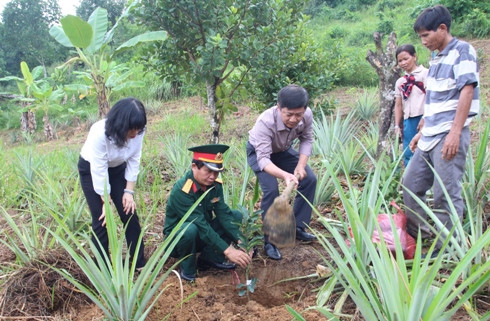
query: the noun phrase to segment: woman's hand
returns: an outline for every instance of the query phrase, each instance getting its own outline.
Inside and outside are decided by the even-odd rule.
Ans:
[[[105,203],[104,196],[101,196],[102,204],[102,213],[99,218],[99,222],[101,220],[103,220],[102,225],[103,226],[107,225],[106,224],[106,218],[105,207]],[[109,198],[109,205],[111,201],[110,195]]]
[[[123,208],[125,214],[134,214],[134,212],[136,207],[136,203],[135,203],[133,194],[126,192],[124,192],[122,200]]]
[[[399,126],[395,126],[394,129],[394,133],[396,138],[402,137],[400,136],[402,135],[401,128]]]

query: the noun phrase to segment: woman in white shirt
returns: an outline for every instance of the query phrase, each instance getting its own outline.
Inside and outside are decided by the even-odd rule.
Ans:
[[[104,190],[106,188],[112,202],[115,206],[122,221],[126,227],[125,235],[131,258],[134,257],[135,250],[141,231],[139,220],[136,211],[136,204],[134,200],[134,188],[139,170],[143,138],[147,122],[145,108],[139,100],[130,97],[119,100],[108,113],[106,118],[98,121],[91,126],[87,139],[81,150],[78,166],[81,184],[92,216],[92,228],[95,235],[91,237],[93,242],[102,255],[102,250],[108,253],[108,237],[105,225]],[[143,241],[141,243],[136,260],[136,268],[141,268],[145,265]]]
[[[399,47],[396,52],[396,58],[399,66],[405,71],[405,75],[397,80],[395,87],[395,134],[398,136],[403,136],[404,162],[406,168],[413,154],[408,145],[417,132],[424,111],[426,79],[427,79],[428,69],[421,65],[417,65],[417,59],[414,46],[410,44],[406,44]],[[403,127],[403,135],[400,128]]]

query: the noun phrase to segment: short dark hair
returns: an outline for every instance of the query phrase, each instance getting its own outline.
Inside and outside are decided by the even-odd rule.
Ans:
[[[140,130],[139,134],[143,134],[147,123],[146,112],[142,103],[137,98],[129,97],[120,100],[114,104],[106,116],[105,135],[114,142],[116,146],[120,148],[124,146],[126,143],[129,130]]]
[[[404,44],[400,46],[399,46],[396,51],[396,55],[395,57],[396,59],[401,52],[406,52],[410,54],[411,56],[415,56],[416,55],[416,51],[413,45],[409,44]]]
[[[421,30],[436,31],[441,24],[445,24],[449,33],[450,29],[451,23],[451,15],[449,11],[445,6],[441,5],[437,5],[433,7],[427,8],[419,15],[414,24],[414,28],[415,32],[419,32]]]
[[[204,162],[200,160],[193,159],[192,162],[192,163],[196,164],[197,168],[200,169],[204,166]]]
[[[294,109],[304,107],[306,108],[308,103],[309,98],[308,93],[303,87],[293,84],[291,84],[281,89],[278,94],[278,104],[281,109],[285,107],[289,109]]]

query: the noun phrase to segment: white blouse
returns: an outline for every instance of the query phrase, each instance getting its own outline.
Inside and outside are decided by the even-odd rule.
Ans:
[[[107,181],[107,192],[110,193],[111,189],[108,177],[108,168],[112,167],[116,167],[126,162],[127,166],[125,172],[125,179],[131,182],[135,182],[139,173],[139,169],[144,133],[136,136],[135,138],[129,139],[124,147],[119,148],[109,139],[105,136],[105,125],[106,119],[102,119],[93,124],[90,129],[87,139],[84,144],[81,151],[81,157],[90,163],[91,173],[95,192],[100,195],[104,195],[104,186]]]

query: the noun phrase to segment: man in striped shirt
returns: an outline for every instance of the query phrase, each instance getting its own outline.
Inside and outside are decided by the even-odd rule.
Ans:
[[[437,55],[431,60],[428,75],[422,129],[412,140],[410,147],[415,153],[404,175],[403,183],[405,187],[403,198],[407,209],[407,231],[415,238],[420,231],[422,239],[428,239],[435,230],[426,224],[427,214],[411,193],[424,202],[426,193],[432,186],[434,195],[434,213],[448,231],[453,227],[450,203],[454,204],[460,222],[463,216],[462,179],[465,168],[466,155],[470,141],[469,123],[479,113],[479,74],[476,51],[471,45],[452,36],[450,32],[451,16],[447,8],[441,5],[426,9],[420,14],[414,25],[414,30],[418,33],[423,45],[432,51],[437,51]],[[436,257],[447,233],[442,232],[432,256]],[[440,177],[443,187],[435,177],[434,171]],[[448,193],[450,200],[444,195],[444,188]]]

